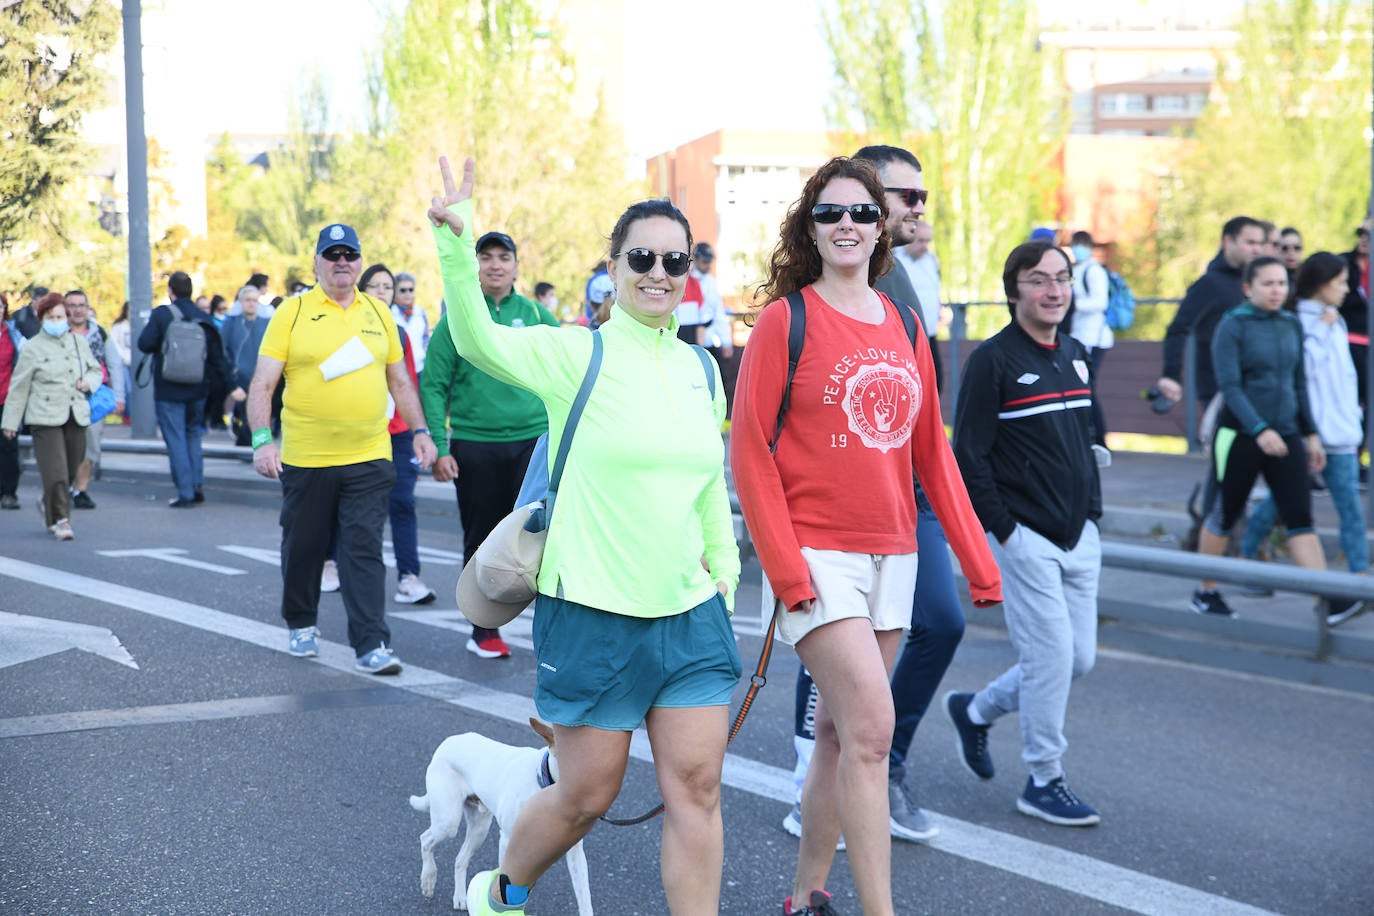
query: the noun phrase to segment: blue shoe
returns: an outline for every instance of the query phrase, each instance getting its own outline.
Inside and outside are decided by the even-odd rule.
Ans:
[[[996,773],[989,751],[987,741],[990,725],[977,725],[968,718],[968,708],[975,694],[951,692],[944,697],[944,707],[957,732],[957,746],[961,760],[967,769],[982,780],[991,780]]]
[[[358,658],[355,664],[356,669],[363,672],[379,675],[388,675],[401,673],[402,664],[391,649],[383,643],[377,648]]]
[[[289,633],[289,639],[288,650],[290,655],[294,657],[315,657],[319,655],[318,642],[319,630],[316,625],[302,628],[290,628]]]
[[[478,872],[469,882],[466,895],[466,904],[470,916],[495,916],[495,914],[517,914],[521,916],[525,913],[524,905],[511,905],[498,902],[492,898],[492,885],[500,878],[497,870]]]
[[[1017,808],[1021,813],[1063,826],[1093,826],[1100,823],[1100,815],[1095,809],[1083,802],[1067,787],[1062,776],[1043,787],[1036,787],[1033,778],[1028,777],[1026,789],[1017,801]]]

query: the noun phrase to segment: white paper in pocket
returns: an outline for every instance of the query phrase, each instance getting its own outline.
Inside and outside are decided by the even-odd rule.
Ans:
[[[355,336],[319,364],[324,380],[329,381],[363,368],[375,362],[375,357],[359,337]]]

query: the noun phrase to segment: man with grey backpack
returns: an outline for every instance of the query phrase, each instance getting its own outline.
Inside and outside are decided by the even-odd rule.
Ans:
[[[210,316],[200,311],[192,300],[192,283],[188,274],[179,270],[170,276],[168,283],[170,303],[154,309],[137,342],[139,350],[147,355],[140,364],[141,371],[151,356],[156,416],[167,453],[176,496],[168,502],[171,508],[187,508],[204,501],[201,441],[204,429],[204,406],[213,383],[222,387],[229,377],[229,371],[221,340]],[[147,384],[140,370],[138,384]]]

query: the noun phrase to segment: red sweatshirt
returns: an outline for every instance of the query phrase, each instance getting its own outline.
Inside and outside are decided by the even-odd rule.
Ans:
[[[914,353],[895,306],[883,295],[887,317],[882,325],[867,324],[833,309],[809,286],[803,290],[807,314],[803,353],[792,383],[790,405],[775,453],[769,452],[787,372],[790,313],[785,299],[771,303],[761,312],[742,358],[731,428],[731,466],[743,514],[773,591],[791,611],[815,595],[800,547],[884,555],[916,551],[916,512],[912,475],[915,470],[953,548],[977,605],[1001,601],[1000,574],[972,507],[944,431],[928,340],[918,334]]]

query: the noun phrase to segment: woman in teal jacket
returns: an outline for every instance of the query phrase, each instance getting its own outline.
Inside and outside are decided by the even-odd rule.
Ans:
[[[677,338],[673,313],[684,292],[693,239],[685,217],[666,201],[650,200],[631,206],[612,230],[608,271],[617,293],[611,320],[600,328],[604,359],[572,442],[537,581],[534,639],[537,658],[536,708],[554,726],[561,778],[524,804],[497,870],[477,874],[467,888],[471,913],[521,913],[530,885],[590,830],[616,797],[626,768],[633,729],[646,723],[665,809],[660,866],[669,909],[676,914],[717,914],[724,849],[719,792],[731,698],[741,670],[729,618],[740,567],[724,476],[724,396],[717,369],[708,383],[698,356]],[[592,330],[543,327],[510,329],[490,321],[478,282],[472,227],[472,159],[466,161],[461,188],[441,158],[445,194],[430,209],[448,306],[446,324],[460,355],[493,377],[536,393],[547,406],[551,443],[560,440],[592,352]]]
[[[85,456],[86,427],[90,424],[89,394],[102,383],[102,369],[83,338],[69,333],[63,296],[51,292],[35,303],[35,314],[42,322],[42,331],[24,345],[15,366],[0,425],[6,438],[14,440],[22,423],[30,425],[44,493],[41,503],[45,527],[59,540],[71,540],[74,536],[70,524],[70,483]]]

